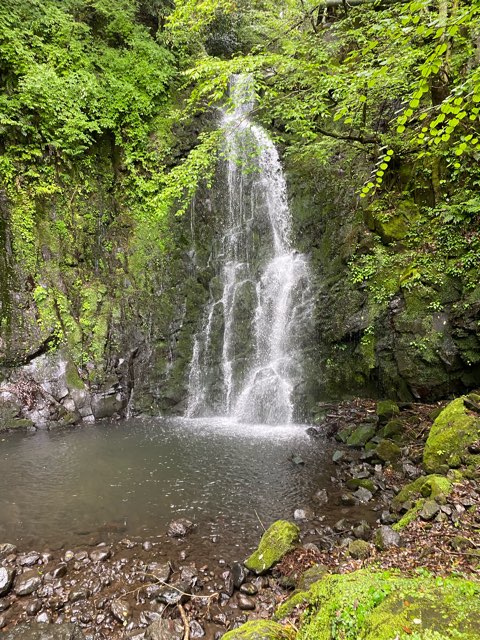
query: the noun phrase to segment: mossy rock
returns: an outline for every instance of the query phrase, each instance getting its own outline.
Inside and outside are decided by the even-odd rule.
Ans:
[[[295,633],[292,628],[285,627],[276,622],[267,620],[255,620],[248,622],[233,630],[228,632],[223,636],[223,640],[293,640]]]
[[[358,447],[363,447],[375,434],[375,426],[371,423],[364,423],[355,428],[348,438],[346,442],[347,446]]]
[[[400,410],[396,402],[387,399],[377,402],[376,409],[376,413],[381,423],[386,423],[399,414]]]
[[[373,494],[377,491],[377,487],[375,485],[373,481],[367,478],[351,478],[347,480],[346,485],[349,490],[354,491],[360,487],[365,488]]]
[[[452,489],[452,482],[444,476],[434,474],[426,476],[422,476],[410,483],[404,486],[394,499],[393,504],[394,508],[399,508],[401,504],[413,499],[421,497],[435,499],[441,496],[448,496]]]
[[[405,430],[405,426],[403,422],[399,419],[392,419],[386,424],[382,431],[382,434],[385,438],[390,439],[400,440],[403,435]]]
[[[464,397],[460,397],[449,403],[436,419],[431,428],[424,450],[423,461],[427,471],[434,472],[442,471],[445,467],[458,467],[464,462],[474,462],[475,456],[468,454],[468,447],[480,438],[480,416],[468,413],[464,405]]]
[[[347,550],[350,556],[355,559],[365,559],[370,555],[371,551],[371,547],[369,543],[363,540],[354,540],[348,544]]]
[[[308,600],[308,608],[301,621],[296,640],[332,640],[336,638],[351,638],[357,640],[406,640],[412,636],[420,640],[473,640],[480,637],[480,621],[478,617],[478,599],[480,595],[480,584],[460,578],[440,579],[432,576],[406,577],[396,572],[376,572],[368,570],[360,570],[349,574],[328,576],[313,585],[303,597]]]
[[[245,562],[246,567],[257,574],[260,574],[268,570],[282,558],[287,553],[292,550],[299,539],[299,535],[300,531],[297,525],[287,521],[279,520],[272,524],[269,528],[263,535],[257,549]]]
[[[393,462],[398,460],[401,456],[401,450],[399,446],[390,440],[384,439],[378,444],[375,450],[375,454],[379,457],[378,458],[384,462]]]
[[[418,516],[425,503],[425,498],[420,498],[422,499],[417,500],[414,506],[409,509],[402,517],[399,521],[392,525],[392,529],[397,532],[402,530],[412,522],[417,519]]]
[[[311,586],[313,584],[321,579],[328,574],[328,568],[323,565],[318,565],[318,564],[311,567],[304,571],[299,580],[297,586],[299,590],[304,591],[308,590]]]

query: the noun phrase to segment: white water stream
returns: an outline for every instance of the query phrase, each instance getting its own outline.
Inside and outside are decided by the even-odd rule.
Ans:
[[[308,262],[305,256],[295,251],[291,244],[291,214],[288,206],[286,184],[277,150],[265,131],[249,119],[254,106],[252,79],[241,74],[232,78],[230,93],[232,108],[224,111],[222,126],[225,133],[226,192],[224,236],[214,257],[221,285],[221,295],[212,295],[205,311],[203,325],[195,337],[189,379],[188,417],[224,414],[240,422],[272,424],[284,424],[292,422],[294,388],[302,376],[298,345],[311,311]],[[222,328],[220,340],[214,340],[214,330],[219,317]]]

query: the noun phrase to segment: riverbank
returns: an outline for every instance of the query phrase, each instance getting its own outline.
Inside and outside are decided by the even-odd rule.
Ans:
[[[15,638],[24,625],[56,623],[50,628],[59,633],[65,623],[72,623],[86,638],[185,639],[185,621],[188,622],[190,638],[218,639],[230,630],[229,638],[247,638],[241,626],[249,620],[281,620],[281,631],[259,637],[273,639],[294,636],[298,629],[299,638],[319,638],[312,636],[323,576],[348,576],[335,588],[342,593],[343,585],[360,580],[354,591],[360,604],[350,610],[340,597],[338,633],[327,638],[358,637],[353,635],[340,635],[348,628],[359,624],[355,613],[360,605],[362,592],[368,594],[370,611],[398,590],[421,582],[433,585],[436,578],[447,579],[447,589],[465,589],[465,582],[451,586],[451,576],[467,578],[474,594],[480,572],[480,496],[475,441],[463,445],[466,453],[453,470],[446,464],[434,473],[425,473],[425,450],[446,402],[435,405],[399,405],[360,400],[338,405],[320,405],[317,425],[308,429],[311,450],[325,449],[326,437],[331,443],[331,457],[334,460],[332,488],[318,487],[312,503],[314,507],[299,507],[291,514],[299,528],[299,540],[294,549],[271,569],[257,576],[255,571],[247,571],[242,562],[248,554],[242,551],[237,558],[217,552],[215,540],[200,542],[203,532],[195,531],[185,519],[178,520],[156,536],[143,538],[112,529],[68,548],[68,542],[60,548],[33,550],[5,544],[0,546],[0,625],[8,638]],[[462,400],[462,414],[476,423],[475,397]],[[405,637],[423,637],[424,627],[401,630]],[[335,501],[339,517],[336,521],[324,517]],[[378,579],[370,576],[397,568],[403,572]],[[377,604],[369,600],[373,589],[384,593]],[[301,470],[305,463],[300,456],[289,463]],[[283,605],[293,593],[300,592],[293,605]],[[307,597],[305,591],[318,580],[321,580]],[[455,638],[470,638],[463,629]]]

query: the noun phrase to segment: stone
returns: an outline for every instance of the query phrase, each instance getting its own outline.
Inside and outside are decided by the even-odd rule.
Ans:
[[[57,579],[65,576],[67,572],[67,566],[65,563],[61,563],[54,568],[51,573],[53,578]]]
[[[375,426],[371,423],[365,423],[360,425],[356,428],[354,430],[348,438],[346,442],[347,446],[358,447],[363,447],[375,434]]]
[[[178,620],[170,620],[160,619],[151,623],[147,628],[145,634],[145,640],[183,640],[184,636],[184,631],[183,624]]]
[[[167,533],[170,537],[184,537],[190,533],[194,529],[194,524],[186,518],[180,518],[168,524]]]
[[[161,602],[168,605],[171,605],[185,602],[188,599],[190,590],[190,583],[176,582],[169,585],[161,585],[156,596],[157,601]]]
[[[377,488],[372,480],[368,478],[349,478],[346,483],[347,488],[352,491],[354,491],[359,488],[362,487],[366,489],[372,493],[372,494],[376,492]]]
[[[307,508],[300,508],[295,510],[293,515],[294,519],[298,521],[302,521],[311,520],[314,516],[313,511]]]
[[[378,458],[384,462],[393,462],[397,460],[401,457],[401,450],[399,446],[390,440],[384,439],[376,446],[375,453]]]
[[[376,414],[379,418],[379,422],[384,424],[399,414],[400,410],[397,403],[391,400],[383,400],[376,403]]]
[[[399,439],[403,435],[405,428],[404,423],[399,419],[393,419],[388,422],[383,429],[383,436],[388,439]]]
[[[367,489],[363,487],[359,487],[353,494],[354,497],[358,500],[363,503],[367,503],[371,500],[373,496],[372,492]]]
[[[356,504],[354,496],[350,493],[345,493],[343,494],[342,494],[340,499],[342,504],[346,506],[352,506]]]
[[[257,549],[245,562],[245,566],[257,574],[261,574],[269,569],[280,560],[287,553],[292,550],[299,539],[300,530],[297,525],[287,521],[280,520],[273,523],[263,535]]]
[[[250,596],[255,596],[258,592],[258,590],[255,584],[254,584],[250,582],[248,583],[244,583],[240,588],[240,592]]]
[[[41,609],[42,608],[42,604],[40,600],[34,600],[28,604],[26,608],[26,611],[27,615],[32,616],[36,615]]]
[[[314,498],[315,502],[320,505],[324,505],[324,504],[328,503],[328,495],[326,489],[322,488],[324,489],[320,489],[315,493]]]
[[[366,540],[368,539],[371,533],[371,528],[369,524],[365,521],[361,521],[357,526],[353,528],[353,533],[356,538]]]
[[[255,601],[249,596],[245,594],[241,593],[239,593],[237,597],[237,601],[238,607],[242,610],[254,610],[256,607]]]
[[[227,571],[222,574],[222,577],[224,581],[225,589],[225,593],[226,593],[230,596],[232,596],[234,591],[234,584],[232,574],[230,571]]]
[[[100,547],[91,551],[89,555],[90,559],[94,562],[101,562],[106,560],[111,557],[111,549],[107,547]]]
[[[370,547],[369,543],[363,540],[358,539],[349,543],[347,550],[351,557],[355,559],[363,559],[367,558],[370,554]]]
[[[30,552],[30,553],[18,557],[18,562],[20,566],[27,566],[29,567],[35,565],[40,559],[40,554],[36,552]]]
[[[237,562],[232,564],[232,569],[231,569],[233,584],[235,589],[239,589],[245,581],[247,574],[247,572],[243,565]]]
[[[295,465],[297,466],[301,466],[305,465],[305,462],[302,457],[298,454],[293,454],[290,458],[291,462]]]
[[[399,533],[393,530],[390,526],[382,525],[376,531],[374,537],[374,542],[377,548],[381,550],[385,550],[393,547],[397,547],[401,546],[401,537]]]
[[[131,616],[131,610],[129,605],[125,600],[116,599],[111,602],[110,609],[112,614],[116,619],[124,624],[126,624]]]
[[[344,451],[340,450],[336,450],[333,455],[332,457],[332,461],[335,463],[339,463],[341,461],[345,458],[346,454]]]
[[[42,582],[41,578],[36,571],[29,571],[25,573],[18,576],[15,582],[14,591],[16,595],[21,596],[25,596],[29,595],[33,593],[41,586]]]
[[[6,558],[8,555],[15,554],[17,550],[16,546],[10,543],[3,543],[1,544],[0,545],[0,561]]]
[[[191,620],[189,624],[190,636],[191,639],[201,638],[205,636],[205,632],[203,628],[197,620]]]
[[[422,507],[419,512],[420,518],[427,521],[431,520],[439,513],[440,509],[439,505],[433,500],[429,500],[431,499],[425,501]]]
[[[6,596],[10,590],[12,586],[15,575],[15,569],[9,569],[4,567],[0,567],[0,597]]]
[[[469,457],[473,463],[477,457],[468,451],[468,447],[479,439],[480,429],[480,416],[467,412],[464,402],[464,397],[459,397],[447,405],[435,420],[431,428],[424,448],[423,461],[428,472],[442,472],[447,467],[458,467],[464,459]]]
[[[4,633],[1,640],[85,640],[85,636],[81,630],[77,625],[69,623],[55,624],[36,623],[17,625],[9,631]]]
[[[278,623],[270,620],[252,620],[244,624],[237,628],[230,631],[223,635],[222,640],[292,640],[295,636],[295,632],[292,627],[285,627]]]
[[[170,577],[171,573],[171,566],[169,562],[165,563],[158,563],[150,563],[147,567],[149,578],[153,578],[161,583],[167,583]]]
[[[325,566],[316,564],[309,568],[305,571],[303,573],[298,581],[297,588],[301,591],[307,591],[311,585],[320,580],[328,573],[328,568]]]

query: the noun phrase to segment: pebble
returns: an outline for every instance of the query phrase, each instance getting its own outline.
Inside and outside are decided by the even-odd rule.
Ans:
[[[240,588],[240,592],[249,596],[253,596],[257,594],[258,590],[256,586],[252,583],[244,583]]]
[[[42,584],[42,580],[40,576],[34,571],[28,571],[17,578],[14,588],[15,594],[19,596],[26,596],[31,594],[37,590]]]
[[[194,529],[194,524],[186,518],[180,518],[168,524],[167,530],[167,534],[171,537],[184,537]]]
[[[242,584],[243,584],[245,580],[247,575],[247,571],[243,565],[237,562],[232,564],[232,568],[231,570],[234,587],[235,589],[239,589]]]
[[[198,621],[194,620],[193,620],[189,622],[190,638],[196,639],[197,638],[201,638],[205,636],[205,632],[203,628]]]
[[[41,609],[42,608],[42,604],[40,600],[34,600],[27,605],[26,610],[27,615],[32,616],[36,615]]]
[[[52,570],[51,574],[54,579],[57,579],[62,577],[66,575],[67,571],[67,566],[65,563],[61,563],[56,567]]]
[[[257,607],[256,606],[255,602],[250,596],[240,593],[238,595],[237,601],[238,605],[241,610],[253,610]]]
[[[36,622],[44,624],[47,624],[51,622],[51,619],[47,612],[41,612],[36,618]]]
[[[125,624],[131,616],[131,610],[129,605],[126,601],[118,600],[113,600],[110,607],[112,614],[116,619]]]
[[[94,562],[101,562],[106,560],[111,557],[111,552],[110,548],[106,547],[103,547],[92,550],[89,555],[90,559]]]

